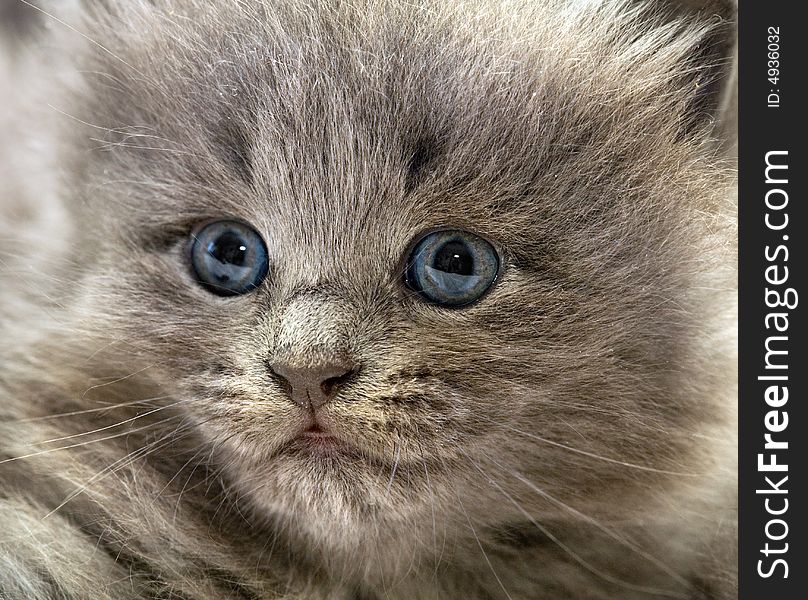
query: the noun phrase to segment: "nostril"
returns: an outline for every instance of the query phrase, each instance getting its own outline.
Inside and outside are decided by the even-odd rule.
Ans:
[[[309,406],[318,407],[330,400],[336,393],[338,389],[358,372],[359,367],[346,361],[325,361],[312,367],[298,367],[282,361],[267,362],[268,370],[273,374],[293,402],[302,406]]]
[[[274,375],[276,380],[287,394],[291,397],[294,393],[294,389],[292,384],[289,379],[283,375],[277,372],[274,368],[270,367],[270,372]]]
[[[336,390],[342,377],[333,377],[325,380],[320,384],[320,388],[326,396],[331,396]]]
[[[358,367],[348,370],[341,375],[329,377],[323,380],[320,385],[320,388],[326,396],[334,395],[339,387],[354,377],[358,373],[359,369]]]

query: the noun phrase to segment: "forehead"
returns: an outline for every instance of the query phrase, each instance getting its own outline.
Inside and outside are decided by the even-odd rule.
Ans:
[[[195,188],[206,187],[224,209],[244,211],[244,216],[271,211],[291,225],[314,216],[320,225],[341,230],[377,226],[379,218],[392,227],[407,214],[418,222],[437,212],[445,218],[474,215],[472,207],[482,194],[470,193],[468,182],[503,157],[493,157],[491,145],[513,137],[515,124],[534,110],[524,102],[519,63],[511,61],[508,67],[451,40],[447,31],[425,41],[381,22],[326,24],[328,14],[313,15],[310,21],[291,14],[257,23],[246,18],[248,14],[235,9],[214,14],[206,29],[155,21],[143,46],[121,49],[128,65],[107,61],[102,75],[120,81],[124,95],[101,94],[93,124],[106,115],[116,151],[127,154],[121,164],[131,169],[133,153],[137,168],[161,174],[168,183]],[[187,206],[211,204],[205,193],[189,191],[183,195]],[[511,164],[519,158],[516,152],[508,153]],[[308,219],[298,226],[311,228]]]
[[[454,12],[381,2],[368,15],[355,8],[258,3],[256,8],[223,2],[189,19],[144,16],[149,36],[136,46],[119,47],[128,65],[106,61],[105,76],[109,70],[126,94],[101,96],[102,113],[114,124],[132,124],[155,134],[138,138],[121,131],[122,168],[140,170],[143,179],[163,186],[155,193],[132,194],[148,202],[149,218],[210,218],[223,214],[247,220],[284,250],[312,262],[401,251],[420,230],[452,224],[487,235],[540,237],[542,218],[560,204],[569,218],[571,189],[602,199],[607,173],[630,161],[609,163],[608,156],[628,156],[642,146],[644,124],[637,114],[654,114],[647,101],[663,97],[649,89],[634,99],[645,111],[632,111],[627,99],[608,92],[619,87],[604,50],[577,38],[583,33],[557,13],[512,15],[493,4],[466,5]],[[642,77],[648,66],[633,64],[632,78]],[[530,16],[534,25],[520,30],[518,23]],[[624,114],[632,115],[625,125],[615,123]],[[643,146],[644,165],[654,162]]]

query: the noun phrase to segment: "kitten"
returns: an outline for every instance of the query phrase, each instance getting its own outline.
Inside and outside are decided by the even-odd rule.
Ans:
[[[0,417],[0,592],[2,598],[362,599],[507,598],[730,598],[735,594],[734,149],[731,6],[617,1],[418,1],[135,0],[50,3],[17,16],[36,20],[4,54],[3,187]]]

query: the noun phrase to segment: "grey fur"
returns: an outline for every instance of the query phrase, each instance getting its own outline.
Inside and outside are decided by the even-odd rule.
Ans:
[[[708,9],[622,1],[324,2],[133,0],[44,6],[56,18],[40,37],[4,61],[2,75],[13,92],[4,105],[2,267],[0,413],[0,598],[364,599],[389,598],[731,598],[735,595],[734,79],[693,114],[694,93],[731,60],[732,28]],[[485,299],[459,311],[436,308],[407,293],[402,284],[402,258],[419,232],[450,223],[490,238],[506,259],[502,275]],[[258,291],[228,300],[213,296],[192,282],[185,256],[188,232],[205,218],[236,217],[254,225],[270,247],[270,276]],[[356,451],[324,459],[293,451],[287,443],[302,415],[265,367],[278,354],[297,365],[317,363],[330,353],[350,354],[362,370],[324,410],[325,419]],[[693,60],[720,33],[722,56]]]

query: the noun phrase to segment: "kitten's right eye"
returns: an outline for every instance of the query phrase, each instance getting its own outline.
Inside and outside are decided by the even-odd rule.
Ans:
[[[265,243],[259,234],[251,227],[238,221],[223,220],[208,223],[194,235],[190,251],[191,264],[197,281],[210,292],[222,296],[240,295],[252,291],[264,280],[268,271],[268,254]]]

